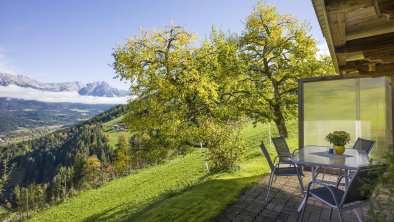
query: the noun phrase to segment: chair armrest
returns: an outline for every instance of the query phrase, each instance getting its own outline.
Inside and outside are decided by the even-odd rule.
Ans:
[[[274,159],[273,163],[275,166],[276,161],[278,161],[279,163],[278,158],[281,158],[278,156],[277,155]]]
[[[336,205],[337,206],[339,206],[340,201],[339,203],[338,198],[335,192],[332,188],[332,187],[326,185],[322,183],[316,182],[310,182],[310,183],[308,186],[308,191],[307,195],[309,195],[309,188],[310,184],[312,184],[314,183],[326,188],[329,190],[333,198]]]
[[[295,153],[295,152],[300,150],[301,149],[295,149],[291,154],[293,157]]]
[[[314,183],[319,185],[322,186],[326,187],[327,185],[327,184],[317,181],[314,182]]]
[[[336,187],[337,189],[339,185],[340,184],[342,179],[345,178],[351,178],[351,176],[349,175],[342,175],[338,177]]]

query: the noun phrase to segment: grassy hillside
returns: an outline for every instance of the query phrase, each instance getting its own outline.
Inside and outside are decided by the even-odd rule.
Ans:
[[[86,191],[60,205],[51,208],[33,218],[32,221],[82,221],[86,220],[91,221],[113,221],[135,213],[142,209],[148,204],[153,201],[163,198],[167,195],[178,192],[202,180],[206,174],[203,167],[203,163],[200,152],[196,152],[183,158],[176,159],[165,164],[151,167],[148,169],[142,170],[138,173],[118,179],[97,189]]]
[[[250,123],[245,125],[241,132],[241,134],[247,144],[248,150],[245,158],[240,165],[240,170],[236,172],[218,174],[209,176],[204,182],[196,185],[185,191],[164,200],[153,203],[142,211],[134,215],[127,217],[127,221],[184,221],[209,221],[216,217],[227,206],[235,202],[240,194],[254,183],[263,175],[269,171],[269,167],[258,146],[262,140],[270,148],[270,152],[274,157],[275,153],[273,146],[269,146],[269,139],[268,135],[269,129],[269,124],[259,125],[255,128]],[[292,121],[289,125],[289,132],[291,136],[288,141],[291,149],[295,149],[297,144],[296,123]],[[274,136],[278,134],[275,127],[271,125],[271,130]]]
[[[197,150],[185,157],[176,159],[164,164],[151,167],[134,174],[115,180],[97,189],[86,191],[57,206],[52,207],[34,216],[30,221],[139,221],[208,221],[218,215],[228,205],[234,202],[241,193],[255,182],[265,173],[269,171],[268,167],[257,145],[263,140],[268,146],[268,124],[254,127],[250,124],[246,124],[241,133],[248,146],[248,151],[237,172],[209,175],[205,172],[203,158],[201,150]],[[290,145],[295,149],[296,136],[295,123],[291,123],[289,127],[291,132]],[[274,153],[272,147],[270,152]]]

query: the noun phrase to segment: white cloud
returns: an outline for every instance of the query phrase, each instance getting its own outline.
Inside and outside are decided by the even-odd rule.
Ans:
[[[327,45],[324,41],[324,43],[319,43],[317,46],[319,51],[317,52],[318,56],[329,55],[330,55],[330,53]]]
[[[95,104],[126,104],[131,97],[102,97],[86,96],[82,96],[75,91],[73,92],[57,92],[43,91],[31,88],[26,88],[11,84],[7,86],[0,86],[0,97],[13,98],[17,99],[30,100],[34,100],[42,102],[56,103],[65,102],[72,103]]]

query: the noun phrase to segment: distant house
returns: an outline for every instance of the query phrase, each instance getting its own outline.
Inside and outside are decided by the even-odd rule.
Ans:
[[[128,128],[124,125],[126,124],[121,123],[123,124],[119,124],[119,129],[118,127],[119,131],[124,131]]]
[[[125,124],[121,123],[122,124],[117,125],[119,124],[116,124],[111,127],[113,130],[120,131],[125,131],[127,128]]]

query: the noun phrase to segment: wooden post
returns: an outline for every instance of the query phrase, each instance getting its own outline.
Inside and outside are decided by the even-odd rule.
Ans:
[[[201,150],[203,153],[204,160],[206,169],[208,173],[210,172],[208,164],[206,158],[205,153],[203,151],[202,142],[200,142],[200,146]]]

